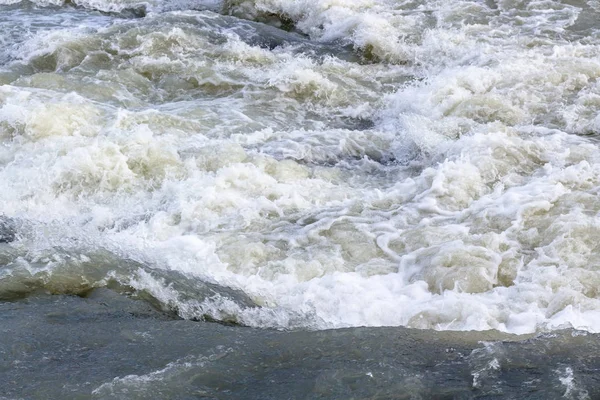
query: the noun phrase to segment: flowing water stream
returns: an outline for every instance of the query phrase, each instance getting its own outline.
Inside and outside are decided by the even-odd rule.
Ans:
[[[257,398],[597,398],[600,358],[594,358],[600,325],[600,2],[577,0],[0,0],[0,382],[0,398],[153,398]]]

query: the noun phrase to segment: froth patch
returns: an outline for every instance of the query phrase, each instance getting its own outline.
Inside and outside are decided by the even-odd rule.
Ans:
[[[100,143],[96,146],[77,148],[70,152],[59,160],[54,167],[56,177],[53,182],[53,186],[57,192],[76,196],[83,193],[91,193],[99,191],[111,191],[131,189],[137,181],[136,176],[127,163],[128,159],[117,145],[106,143]]]
[[[135,134],[121,140],[121,150],[127,158],[127,164],[130,170],[139,177],[160,185],[165,178],[177,179],[185,176],[182,162],[174,144],[174,138],[166,135],[157,137],[153,133],[147,126],[141,125],[136,129]]]
[[[244,1],[233,0],[225,2],[225,9],[234,15],[244,18],[288,27],[292,25],[297,29],[309,35],[314,39],[326,42],[338,41],[352,45],[358,50],[363,52],[364,58],[403,63],[410,59],[410,53],[401,38],[410,32],[419,16],[415,17],[409,17],[392,12],[383,5],[358,0],[344,3],[314,0],[298,2],[284,2],[277,0]]]
[[[498,267],[502,260],[501,256],[484,247],[468,246],[460,242],[450,242],[440,246],[427,248],[419,251],[413,255],[414,265],[410,265],[411,256],[403,257],[402,269],[408,269],[419,268],[419,273],[410,279],[422,279],[427,282],[430,290],[435,293],[441,293],[448,290],[471,293],[482,293],[491,290],[498,282]]]
[[[127,10],[145,10],[145,8],[151,4],[151,1],[123,0],[27,0],[30,2],[40,7],[61,6],[71,3],[81,7],[106,12],[121,12]],[[20,3],[25,0],[0,0],[0,4],[4,4],[7,5]]]
[[[11,136],[21,135],[31,140],[35,141],[54,136],[93,136],[97,135],[102,124],[103,111],[89,101],[75,94],[63,95],[46,92],[29,92],[6,86],[0,98],[0,121],[10,128]]]
[[[34,139],[39,139],[48,136],[57,136],[61,135],[72,136],[93,136],[97,134],[100,121],[101,114],[99,110],[89,105],[83,105],[70,103],[46,104],[42,109],[34,112],[32,117],[27,123],[26,134]]]

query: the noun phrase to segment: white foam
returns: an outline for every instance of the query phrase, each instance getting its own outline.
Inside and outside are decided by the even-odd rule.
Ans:
[[[116,22],[110,27],[67,28],[37,33],[14,49],[14,59],[6,69],[28,67],[31,74],[0,88],[0,176],[2,213],[43,224],[54,224],[59,233],[33,235],[28,245],[50,249],[71,235],[83,237],[111,252],[196,279],[241,290],[262,308],[246,308],[227,298],[192,300],[149,273],[139,273],[124,283],[149,293],[187,318],[210,316],[262,327],[323,329],[340,327],[397,325],[444,330],[494,329],[521,334],[567,326],[600,332],[598,259],[600,162],[595,141],[582,135],[596,132],[600,69],[595,39],[568,41],[581,9],[553,2],[550,10],[540,10],[534,3],[520,10],[522,24],[516,24],[506,2],[493,11],[479,2],[426,2],[415,8],[394,2],[305,0],[296,2],[264,1],[227,3],[232,13],[260,20],[274,13],[289,18],[315,42],[350,44],[380,63],[360,64],[328,56],[298,55],[298,44],[282,45],[272,50],[217,22],[222,17],[206,12],[157,12],[141,20]]]
[[[560,371],[556,371],[559,376],[558,378],[560,382],[565,388],[565,392],[562,396],[567,399],[572,399],[585,400],[590,398],[588,391],[583,388],[580,388],[576,383],[574,373],[571,367],[566,367],[564,372]]]

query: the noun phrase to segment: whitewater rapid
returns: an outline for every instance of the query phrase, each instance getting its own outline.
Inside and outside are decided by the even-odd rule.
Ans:
[[[257,327],[320,329],[361,326],[401,326],[441,330],[496,330],[520,334],[571,327],[600,333],[600,158],[597,135],[600,125],[600,35],[593,22],[600,16],[600,5],[594,1],[487,1],[283,0],[143,2],[120,0],[26,1],[0,0],[0,214],[15,226],[16,240],[0,245],[0,299],[11,299],[41,289],[56,293],[79,294],[95,287],[114,287],[144,297],[189,319],[211,318]]]

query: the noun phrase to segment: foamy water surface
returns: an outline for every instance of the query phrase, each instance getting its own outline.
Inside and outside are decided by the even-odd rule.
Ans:
[[[596,27],[600,9],[598,1],[537,1],[239,0],[217,1],[55,0],[0,0],[0,212],[17,233],[14,241],[0,245],[0,299],[13,299],[42,288],[53,293],[79,294],[97,287],[118,287],[145,297],[187,319],[211,318],[256,327],[321,329],[364,326],[400,326],[440,330],[494,330],[523,334],[569,327],[600,332],[600,157],[597,134],[600,129],[600,33]]]

